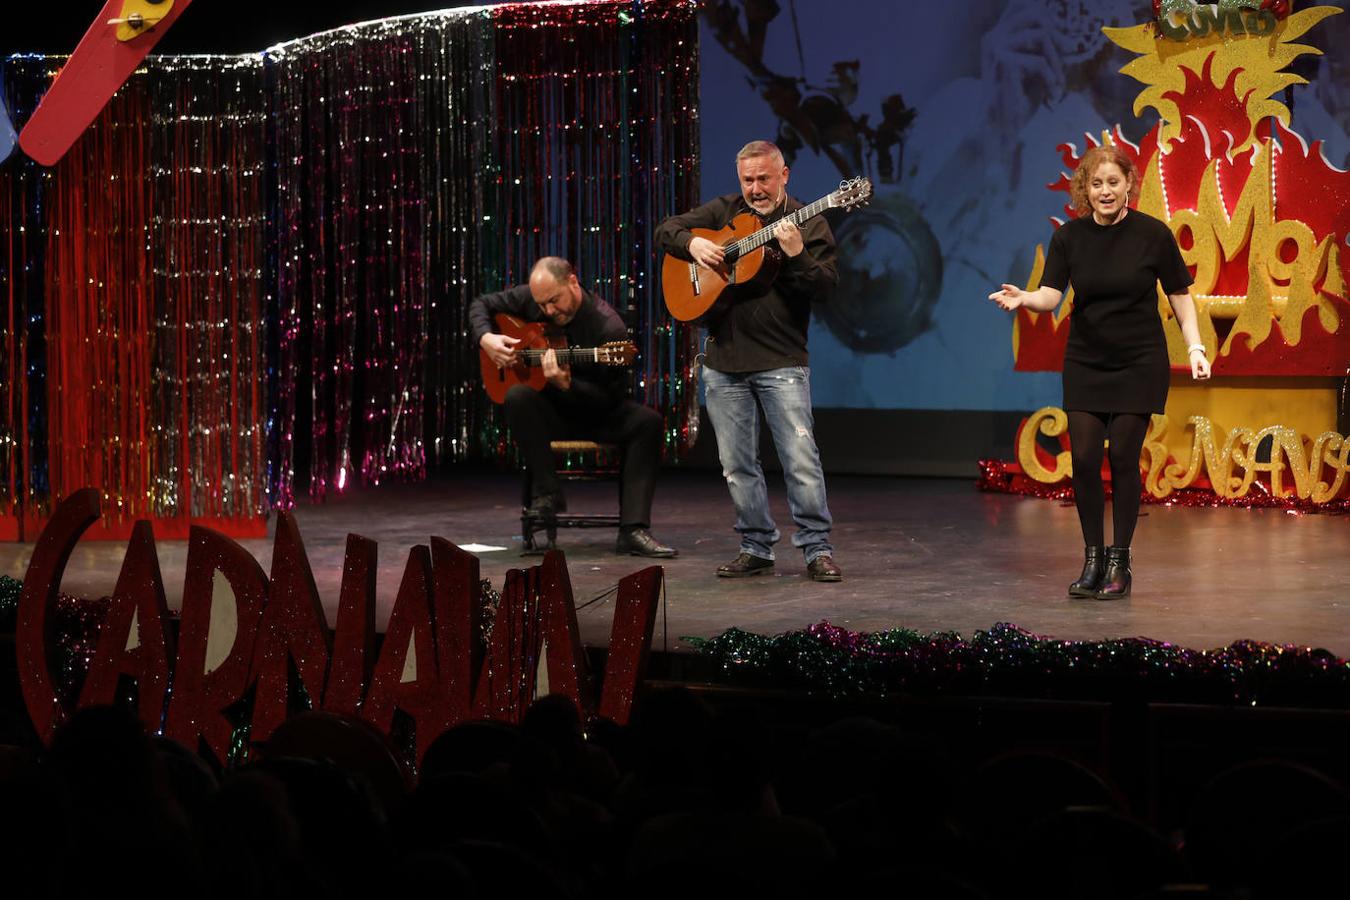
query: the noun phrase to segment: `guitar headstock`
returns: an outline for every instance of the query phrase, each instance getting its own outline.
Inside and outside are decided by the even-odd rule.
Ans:
[[[626,341],[616,341],[603,344],[596,349],[597,356],[596,361],[600,364],[626,366],[633,364],[637,354],[637,348],[634,343]]]
[[[829,205],[833,208],[851,209],[861,206],[865,206],[870,200],[872,192],[872,184],[865,175],[841,181],[839,189],[829,195]]]

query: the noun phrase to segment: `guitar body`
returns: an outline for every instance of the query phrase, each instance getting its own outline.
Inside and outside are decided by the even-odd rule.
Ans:
[[[484,350],[479,349],[485,389],[494,403],[500,404],[504,402],[507,393],[514,385],[523,384],[536,391],[542,390],[548,384],[541,367],[530,365],[523,360],[510,368],[502,368],[495,365]],[[494,318],[501,334],[522,340],[517,349],[545,350],[551,347],[558,348],[566,346],[566,340],[560,336],[551,337],[545,333],[545,323],[527,322],[504,313],[497,313]]]
[[[839,189],[806,206],[800,207],[772,224],[764,225],[751,212],[737,215],[723,230],[691,229],[693,236],[707,239],[724,248],[724,262],[714,271],[666,253],[662,267],[662,290],[668,311],[676,320],[689,321],[704,315],[725,294],[731,298],[759,296],[767,291],[777,273],[780,258],[779,247],[773,233],[777,223],[785,221],[800,227],[805,221],[829,209],[849,210],[867,204],[873,187],[867,178],[859,176],[841,182]]]
[[[763,294],[777,273],[776,245],[766,244],[738,257],[729,266],[708,269],[669,254],[665,256],[662,269],[662,289],[667,308],[673,317],[682,321],[690,321],[704,314],[729,290],[729,296]],[[759,219],[747,212],[735,217],[729,225],[720,230],[692,229],[692,234],[725,247],[752,234],[763,227]]]
[[[508,368],[498,367],[480,347],[480,359],[485,390],[494,403],[501,404],[512,387],[522,384],[536,391],[543,390],[548,383],[542,367],[544,354],[551,349],[555,352],[558,364],[565,367],[575,364],[610,366],[631,366],[637,355],[637,347],[632,341],[624,340],[607,342],[597,347],[587,348],[569,347],[565,337],[552,331],[551,323],[526,321],[505,313],[497,313],[494,318],[498,333],[520,340],[515,347],[518,363]]]

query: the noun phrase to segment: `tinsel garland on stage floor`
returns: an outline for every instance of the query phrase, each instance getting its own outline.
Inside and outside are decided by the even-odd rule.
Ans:
[[[1165,498],[1157,498],[1146,489],[1140,492],[1142,503],[1170,506],[1281,509],[1296,515],[1307,513],[1333,514],[1350,512],[1350,497],[1321,503],[1292,496],[1276,497],[1262,481],[1255,481],[1250,491],[1238,498],[1220,497],[1209,489],[1197,487],[1175,490]],[[1073,502],[1074,494],[1071,481],[1044,483],[1028,477],[1018,464],[984,458],[978,462],[980,474],[976,484],[980,490],[1068,502]],[[1108,498],[1110,494],[1110,478],[1104,480]]]
[[[671,322],[660,301],[650,234],[657,221],[698,202],[697,29],[690,0],[519,4],[405,17],[343,28],[243,57],[150,57],[61,164],[47,172],[16,156],[0,172],[0,290],[8,302],[0,333],[0,538],[33,537],[54,501],[85,485],[104,495],[106,535],[124,535],[134,518],[155,518],[161,536],[174,536],[199,519],[231,533],[258,533],[268,509],[292,505],[298,485],[315,496],[470,458],[507,459],[509,442],[479,383],[477,350],[468,345],[467,302],[476,294],[522,281],[537,255],[564,255],[575,263],[582,283],[629,315],[642,354],[634,375],[635,395],[665,412],[668,457],[683,455],[696,436],[697,398],[690,376],[696,334]],[[7,105],[21,126],[55,74],[59,59],[14,56],[3,63]]]
[[[891,695],[1028,697],[1041,699],[1162,702],[1331,708],[1350,708],[1350,663],[1324,650],[1241,641],[1217,650],[1193,650],[1142,637],[1101,641],[1064,641],[1038,635],[1004,622],[966,639],[954,632],[923,633],[905,628],[873,633],[852,632],[824,622],[802,630],[767,637],[733,628],[712,639],[683,639],[718,662],[732,683],[816,692],[834,697]]]
[[[822,622],[806,629],[768,637],[733,628],[714,638],[683,639],[720,664],[730,683],[814,692],[835,697],[892,695],[1025,697],[1068,700],[1120,700],[1322,708],[1350,708],[1350,663],[1326,651],[1243,640],[1217,650],[1193,650],[1146,638],[1062,642],[1002,622],[967,639],[954,632],[921,633],[907,628],[860,634]],[[64,697],[76,697],[95,647],[108,600],[89,600],[62,594],[58,602],[55,635],[58,686]],[[22,582],[0,575],[0,634],[13,632]],[[484,597],[495,596],[486,584]]]
[[[55,606],[52,625],[53,679],[62,696],[72,700],[78,696],[97,646],[98,638],[109,604],[109,598],[88,599],[60,593]],[[22,591],[23,582],[7,576],[0,576],[0,634],[11,636],[15,634],[20,595]]]

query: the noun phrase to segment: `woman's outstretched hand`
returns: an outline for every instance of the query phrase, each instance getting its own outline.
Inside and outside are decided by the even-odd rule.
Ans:
[[[1026,292],[1014,285],[1008,284],[1002,284],[1000,290],[990,294],[988,299],[998,304],[1002,309],[1011,311],[1016,309],[1024,304],[1028,295]]]

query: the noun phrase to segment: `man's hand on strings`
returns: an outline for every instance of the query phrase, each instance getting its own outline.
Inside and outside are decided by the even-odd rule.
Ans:
[[[794,224],[786,219],[782,219],[775,223],[773,233],[785,255],[790,258],[798,255],[804,250],[804,240],[800,229]]]
[[[716,269],[722,265],[725,252],[723,247],[705,238],[694,236],[688,246],[688,252],[692,259],[700,265],[710,269]]]
[[[543,355],[541,361],[543,373],[548,382],[563,391],[569,390],[571,386],[570,366],[562,366],[558,364],[556,351],[551,347]]]
[[[480,340],[480,346],[487,354],[492,363],[501,368],[510,368],[517,364],[519,356],[515,346],[520,343],[520,339],[496,333],[486,333]]]

